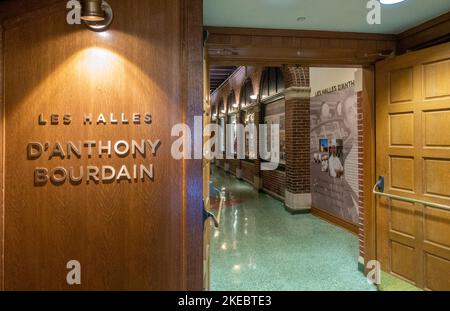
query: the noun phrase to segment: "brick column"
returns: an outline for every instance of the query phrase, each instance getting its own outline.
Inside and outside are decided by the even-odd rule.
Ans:
[[[224,134],[225,150],[223,154],[224,162],[224,171],[228,173],[230,172],[230,161],[232,160],[227,159],[227,127],[229,120],[228,112],[228,108],[227,107],[226,112],[224,119],[224,126],[225,126],[224,130]]]
[[[286,179],[285,202],[287,209],[293,212],[308,212],[311,208],[311,185],[310,162],[310,96],[311,92],[309,74],[309,67],[287,67],[284,69],[285,85],[286,136]]]
[[[364,212],[365,204],[364,189],[367,185],[364,184],[364,151],[364,126],[363,89],[363,70],[359,68],[355,74],[355,91],[357,95],[358,133],[358,180],[359,188],[358,197],[359,219],[359,230],[358,234],[359,238],[360,253],[358,261],[358,269],[364,273],[365,269],[365,228],[364,224],[365,210]]]
[[[258,190],[261,189],[262,185],[262,181],[260,177],[260,171],[261,161],[260,157],[258,156],[256,160],[254,162],[254,175],[253,182],[254,188]],[[261,118],[261,114],[262,110],[261,107],[261,103],[257,103],[259,104],[253,108],[254,118],[254,123],[257,129],[257,137],[259,138],[260,132],[259,131],[259,125],[260,123],[264,123],[264,119]],[[257,141],[257,153],[259,156],[259,139]]]
[[[242,175],[241,162],[243,160],[239,159],[238,158],[239,163],[238,167],[236,169],[236,176],[238,179],[242,179]],[[243,114],[242,109],[241,111],[239,106],[239,109],[237,113],[237,123],[239,124],[243,124]],[[237,153],[237,150],[236,151]]]
[[[223,161],[217,158],[215,158],[214,162],[216,166],[216,167],[220,167],[220,161]],[[215,146],[215,151],[220,150],[220,141],[218,138],[217,140],[218,143]],[[215,122],[217,126],[220,126],[220,120],[217,115]],[[219,137],[220,134],[219,133],[215,133],[216,136]]]

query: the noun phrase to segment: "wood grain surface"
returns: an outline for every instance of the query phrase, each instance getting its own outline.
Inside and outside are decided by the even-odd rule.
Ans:
[[[65,18],[65,6],[41,13],[44,8],[6,22],[2,40],[4,61],[1,79],[4,83],[4,150],[4,235],[3,290],[165,290],[202,289],[202,243],[201,228],[202,170],[201,161],[176,161],[171,156],[171,127],[177,123],[192,119],[194,114],[202,115],[202,84],[195,80],[202,77],[201,24],[201,1],[152,1],[140,0],[128,1],[110,0],[116,17],[111,29],[103,33],[95,33],[82,26],[69,26]],[[69,141],[111,141],[161,139],[162,144],[156,156],[119,157],[114,154],[110,157],[52,158],[42,157],[34,161],[27,159],[26,146],[33,141],[65,144]],[[123,165],[131,167],[135,164],[154,165],[155,180],[90,183],[34,186],[33,173],[36,167],[70,167],[110,165],[117,168]],[[153,124],[84,125],[82,121],[84,113],[126,115],[150,113],[153,117]],[[80,286],[69,286],[66,281],[67,263],[70,259],[81,262],[82,282]],[[41,113],[48,117],[52,114],[72,114],[71,125],[38,125],[38,118]],[[182,30],[187,24],[189,31]]]

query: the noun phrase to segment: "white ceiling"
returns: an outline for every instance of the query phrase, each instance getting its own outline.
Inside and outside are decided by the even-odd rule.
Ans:
[[[204,25],[209,26],[240,27],[285,29],[293,29],[339,31],[396,34],[408,29],[421,23],[450,11],[450,0],[407,0],[399,4],[387,5],[382,5],[381,20],[381,25],[369,25],[366,20],[368,10],[366,6],[369,0],[204,0]],[[297,17],[307,17],[304,22],[297,21]]]

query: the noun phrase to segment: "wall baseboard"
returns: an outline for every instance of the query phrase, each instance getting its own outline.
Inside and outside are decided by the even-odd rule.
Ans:
[[[284,204],[284,197],[274,192],[269,190],[266,188],[262,187],[260,190],[260,191],[265,193],[277,200],[283,202]]]
[[[311,214],[317,217],[324,219],[324,220],[342,228],[356,235],[358,235],[359,230],[358,226],[354,224],[341,219],[329,213],[315,207],[311,207]]]

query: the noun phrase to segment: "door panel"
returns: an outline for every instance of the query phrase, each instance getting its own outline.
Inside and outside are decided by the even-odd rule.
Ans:
[[[450,205],[450,43],[383,61],[377,64],[376,82],[377,104],[377,157],[376,162],[378,176],[385,176],[385,191],[392,194],[446,205]],[[377,256],[382,264],[382,268],[422,288],[436,290],[450,290],[450,238],[450,212],[440,210],[420,204],[407,203],[385,198],[377,198]]]
[[[175,124],[191,120],[195,112],[201,115],[201,42],[202,36],[201,1],[186,1],[108,0],[116,14],[111,29],[103,33],[90,32],[83,26],[66,24],[66,2],[20,17],[16,22],[12,20],[2,34],[4,70],[0,76],[4,92],[4,169],[3,270],[4,290],[200,290],[202,286],[202,221],[201,217],[202,177],[201,161],[178,161],[171,156],[171,129]],[[29,142],[40,142],[47,147],[61,143],[65,151],[68,142],[96,141],[96,151],[101,141],[105,144],[122,140],[127,142],[158,139],[162,142],[155,156],[150,153],[122,156],[118,155],[88,156],[85,149],[80,157],[44,156],[34,160],[27,158],[26,149]],[[117,169],[126,166],[132,174],[133,165],[154,166],[154,178],[115,180],[85,179],[79,183],[46,184],[40,186],[33,182],[35,168],[64,167],[68,172],[74,167],[78,175],[83,168],[108,166]],[[81,266],[81,285],[67,284],[67,262],[77,260]],[[48,120],[52,114],[71,114],[71,124],[38,124],[40,113]],[[109,119],[121,120],[122,112],[128,121],[86,124],[83,120],[85,114],[92,114],[94,120],[102,113]],[[152,114],[151,125],[131,121],[133,114]]]

